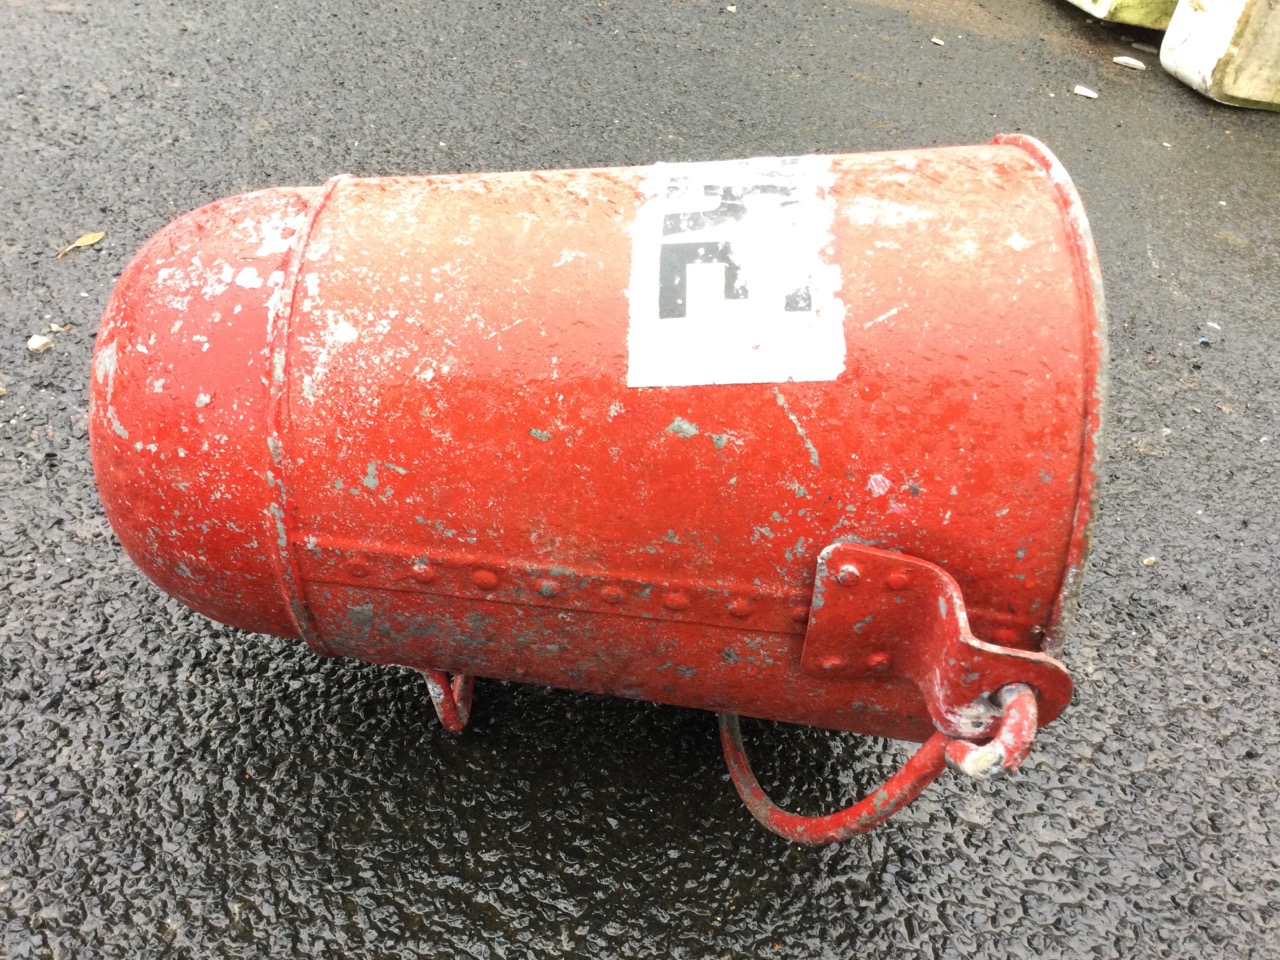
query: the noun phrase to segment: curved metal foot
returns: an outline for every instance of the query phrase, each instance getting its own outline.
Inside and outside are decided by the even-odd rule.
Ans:
[[[422,670],[434,708],[444,729],[451,733],[459,733],[464,730],[468,723],[474,686],[474,675],[461,674],[451,677],[447,672],[438,670]]]

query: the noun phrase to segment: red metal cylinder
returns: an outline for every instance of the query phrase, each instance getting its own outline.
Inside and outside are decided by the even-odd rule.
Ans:
[[[824,547],[854,544],[920,559],[954,577],[965,604],[940,587],[924,608],[969,621],[976,637],[1001,649],[1056,652],[1083,558],[1094,476],[1103,342],[1100,278],[1082,209],[1065,173],[1037,141],[1009,136],[983,147],[614,169],[332,181],[320,189],[275,189],[221,201],[178,219],[149,242],[122,275],[99,332],[91,396],[92,457],[106,513],[129,555],[160,586],[203,614],[248,630],[301,638],[320,653],[510,679],[912,739],[961,723],[931,707],[901,623],[847,665],[841,646],[861,625],[807,639]],[[883,569],[884,604],[916,569]],[[1045,723],[1063,706],[1067,684],[1040,706]],[[860,576],[856,561],[826,573],[845,586]]]

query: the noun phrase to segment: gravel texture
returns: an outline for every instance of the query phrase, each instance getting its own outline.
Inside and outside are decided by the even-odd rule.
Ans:
[[[1280,117],[1214,106],[1155,68],[1140,73],[1111,63],[1152,35],[1096,23],[1065,3],[950,0],[667,2],[104,2],[10,0],[0,5],[0,711],[0,954],[12,957],[742,957],[955,956],[1280,957],[1279,669],[1280,371]],[[1090,575],[1066,657],[1079,680],[1075,706],[1045,733],[1023,774],[989,787],[947,776],[895,822],[864,839],[820,850],[790,846],[754,825],[726,780],[709,714],[481,681],[472,729],[457,739],[439,731],[421,681],[405,672],[317,658],[297,644],[238,633],[190,614],[145,581],[119,550],[95,497],[85,433],[88,366],[97,321],[118,272],[144,240],[177,214],[222,196],[270,184],[319,183],[331,175],[541,168],[974,143],[1011,130],[1041,136],[1072,171],[1096,230],[1111,314],[1111,399],[1104,479]],[[764,779],[784,799],[815,810],[870,786],[903,756],[902,746],[752,723],[747,730]],[[94,229],[107,238],[55,260],[57,250]],[[26,349],[37,333],[54,340],[41,354]],[[1078,82],[1100,93],[1096,101],[1071,95]]]

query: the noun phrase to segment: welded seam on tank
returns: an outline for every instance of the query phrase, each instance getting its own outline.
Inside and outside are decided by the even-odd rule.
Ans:
[[[1079,594],[1096,512],[1099,470],[1101,465],[1108,351],[1107,318],[1100,263],[1083,203],[1068,172],[1052,151],[1036,138],[1021,134],[996,136],[993,143],[1017,146],[1029,155],[1045,173],[1058,202],[1072,243],[1073,264],[1077,278],[1086,281],[1087,308],[1093,321],[1086,332],[1085,357],[1085,374],[1091,390],[1084,398],[1081,422],[1083,446],[1079,484],[1066,565],[1051,614],[1044,651],[1054,656],[1059,655],[1079,601]]]
[[[267,479],[273,491],[273,499],[269,508],[275,524],[277,549],[274,556],[281,593],[299,636],[313,649],[322,654],[328,654],[302,592],[300,567],[293,542],[297,503],[289,484],[290,471],[287,454],[287,431],[291,425],[291,414],[288,396],[288,380],[292,322],[298,291],[298,281],[311,235],[319,216],[339,184],[351,178],[341,174],[326,182],[310,201],[305,221],[296,238],[277,310],[268,312],[268,332],[270,368],[267,420],[267,440],[271,461]]]

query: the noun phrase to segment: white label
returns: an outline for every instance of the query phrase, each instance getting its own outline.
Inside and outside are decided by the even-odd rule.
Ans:
[[[829,261],[835,205],[830,189],[834,182],[829,160],[820,156],[659,165],[652,166],[641,187],[644,196],[633,229],[632,264],[629,293],[628,386],[636,387],[835,380],[844,370],[846,353],[840,268]]]

